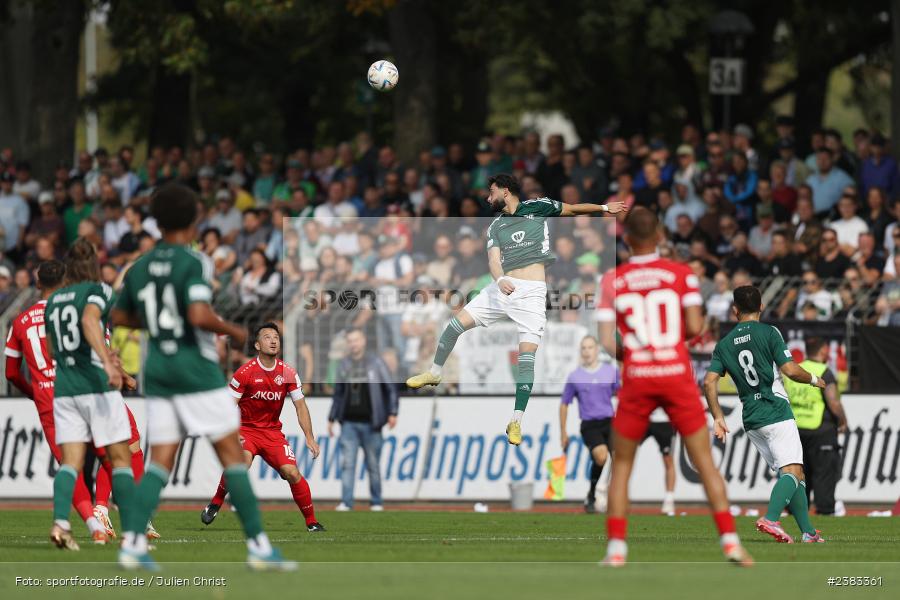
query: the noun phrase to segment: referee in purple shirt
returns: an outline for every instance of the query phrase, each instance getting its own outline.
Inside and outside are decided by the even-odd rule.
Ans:
[[[581,366],[569,375],[561,398],[560,415],[561,438],[563,453],[567,449],[569,440],[566,430],[568,410],[573,398],[577,398],[581,423],[580,431],[582,439],[589,451],[593,460],[590,475],[590,487],[584,506],[586,513],[596,512],[596,488],[608,458],[611,432],[611,421],[614,414],[612,403],[612,397],[619,388],[619,375],[617,367],[613,364],[599,364],[599,345],[597,339],[589,335],[581,339],[580,348]]]

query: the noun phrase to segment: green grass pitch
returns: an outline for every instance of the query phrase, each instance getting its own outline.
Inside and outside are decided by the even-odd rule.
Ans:
[[[324,511],[319,515],[329,532],[309,535],[295,511],[267,511],[264,516],[269,536],[285,555],[301,562],[299,572],[287,574],[252,574],[244,568],[245,547],[237,517],[225,509],[211,527],[201,525],[197,511],[161,511],[153,521],[163,536],[154,555],[165,567],[159,577],[187,579],[189,586],[161,586],[155,575],[122,572],[113,564],[116,548],[89,545],[82,523],[74,523],[82,552],[61,552],[47,543],[51,515],[45,510],[0,511],[0,598],[189,598],[324,599],[329,598],[402,599],[510,598],[515,599],[624,598],[757,600],[799,594],[806,598],[900,598],[900,530],[896,520],[853,517],[815,520],[829,540],[826,544],[779,544],[754,531],[752,518],[739,518],[739,532],[758,563],[753,569],[741,569],[722,563],[711,518],[703,516],[635,516],[629,521],[630,564],[623,569],[609,570],[596,565],[603,552],[603,517],[579,514],[423,512],[339,513]],[[98,578],[143,577],[145,587],[70,587],[51,589],[46,579],[77,576]],[[828,577],[883,577],[880,587],[828,586]],[[225,577],[226,586],[195,586],[193,577]],[[17,585],[16,577],[35,577],[45,582],[41,587]]]

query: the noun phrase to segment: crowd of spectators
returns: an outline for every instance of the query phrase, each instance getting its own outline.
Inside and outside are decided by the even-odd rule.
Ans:
[[[700,277],[709,317],[727,320],[735,283],[788,278],[774,311],[777,317],[824,320],[856,313],[880,324],[900,325],[900,259],[896,249],[900,239],[900,173],[884,135],[859,128],[848,141],[832,128],[814,132],[808,140],[795,140],[792,119],[780,116],[775,123],[777,139],[758,144],[753,128],[741,123],[732,130],[703,133],[695,125],[685,125],[676,144],[638,133],[627,136],[605,129],[595,141],[567,148],[561,135],[488,136],[471,149],[457,143],[423,150],[414,161],[402,164],[390,145],[376,146],[365,132],[340,145],[297,150],[284,156],[248,153],[227,136],[198,147],[153,147],[140,162],[131,147],[78,153],[75,167],[61,161],[50,179],[36,181],[28,162],[11,148],[0,149],[0,303],[18,288],[31,286],[33,266],[58,255],[78,236],[93,240],[100,250],[103,278],[113,286],[128,266],[161,237],[147,209],[150,196],[161,183],[176,180],[198,190],[202,215],[197,246],[214,260],[216,288],[237,306],[281,305],[312,291],[358,284],[378,289],[376,319],[371,326],[392,367],[403,373],[430,357],[435,340],[429,324],[446,319],[446,297],[409,303],[398,292],[413,285],[472,291],[485,284],[488,274],[482,235],[491,216],[483,200],[488,177],[504,171],[519,176],[526,198],[546,196],[568,203],[603,202],[613,198],[657,211],[666,232],[662,253],[689,264]],[[558,259],[548,272],[552,287],[572,293],[592,291],[600,274],[612,265],[604,256],[628,257],[621,240],[622,222],[581,217],[554,226],[553,247]],[[351,319],[357,326],[371,318],[362,302]]]

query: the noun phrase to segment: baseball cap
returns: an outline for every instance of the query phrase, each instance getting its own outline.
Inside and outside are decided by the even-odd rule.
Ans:
[[[478,236],[473,228],[469,226],[464,226],[459,229],[457,235],[457,239],[465,239],[463,238],[477,239]]]
[[[228,185],[230,185],[238,187],[242,187],[245,183],[245,179],[244,175],[239,172],[234,172],[229,176],[227,181]]]
[[[378,235],[377,241],[379,245],[383,245],[395,243],[398,241],[398,238],[396,237],[384,234]]]
[[[753,131],[751,127],[742,123],[735,126],[733,130],[733,134],[745,137],[749,139],[753,139]]]
[[[0,265],[0,277],[9,279],[13,276],[12,275],[8,267],[4,266],[5,265]]]
[[[229,190],[226,189],[222,189],[217,192],[215,197],[217,201],[232,201],[232,196]]]
[[[108,156],[108,152],[106,148],[104,147],[98,147],[94,152],[94,157],[104,156]]]
[[[41,191],[38,197],[38,204],[53,203],[54,201],[53,192],[47,190]]]
[[[692,156],[694,155],[694,151],[692,147],[688,144],[683,144],[677,147],[676,154],[679,156],[685,155]]]
[[[649,144],[649,148],[654,151],[659,150],[667,148],[665,144],[662,140],[657,139],[653,139]]]
[[[431,149],[431,156],[436,157],[445,157],[447,153],[445,148],[439,145],[435,146]]]
[[[485,153],[493,151],[492,150],[490,144],[486,141],[480,141],[477,147],[477,152],[481,153]]]
[[[600,263],[600,258],[595,253],[589,252],[583,254],[576,259],[576,264],[579,266],[587,265],[592,266],[599,267]]]

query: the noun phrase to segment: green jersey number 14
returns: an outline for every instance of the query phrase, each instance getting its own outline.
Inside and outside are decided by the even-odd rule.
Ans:
[[[152,337],[162,337],[167,339],[160,340],[160,350],[165,354],[175,354],[178,349],[177,339],[184,335],[184,320],[179,314],[177,300],[174,285],[170,283],[163,284],[161,297],[162,303],[161,307],[157,305],[157,286],[156,282],[151,281],[138,291],[137,297],[144,305],[147,328]],[[165,330],[170,334],[161,336],[161,330]]]

